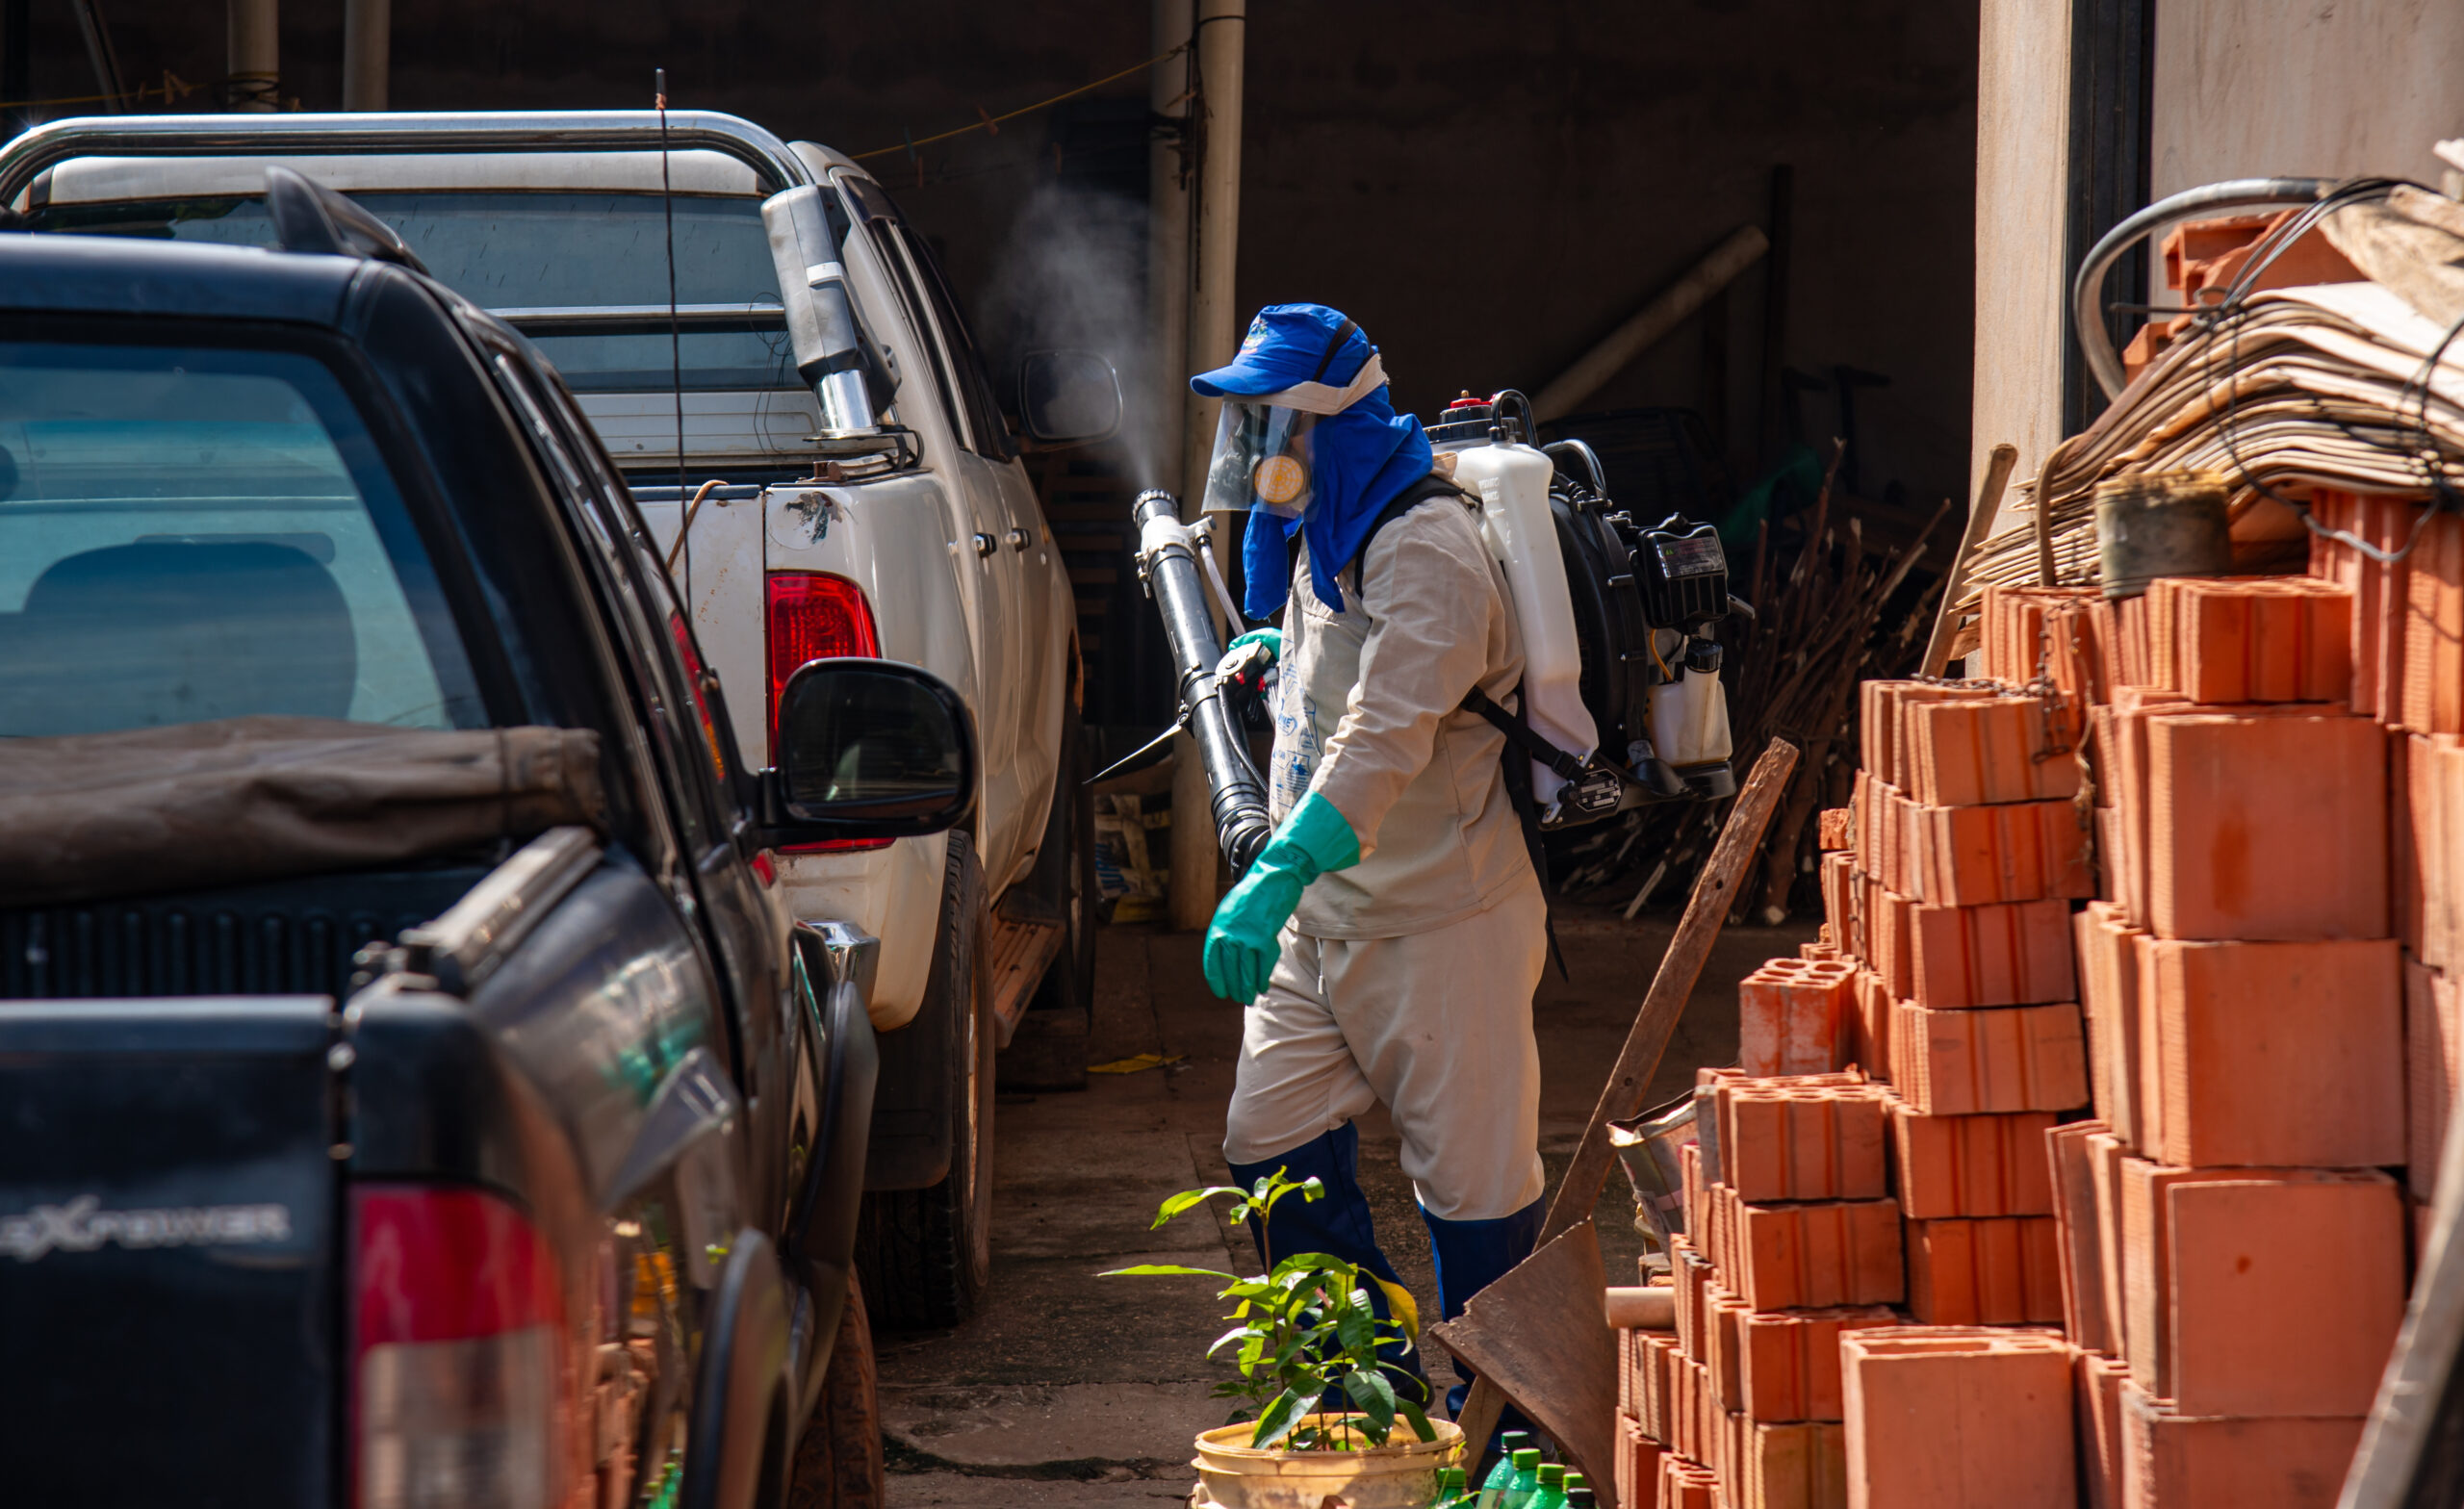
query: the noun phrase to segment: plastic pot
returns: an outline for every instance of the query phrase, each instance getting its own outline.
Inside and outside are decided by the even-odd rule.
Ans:
[[[1431,1419],[1437,1439],[1422,1443],[1405,1422],[1398,1419],[1388,1445],[1345,1451],[1257,1449],[1246,1445],[1254,1426],[1240,1422],[1197,1435],[1194,1466],[1201,1476],[1200,1509],[1319,1509],[1332,1496],[1354,1509],[1424,1509],[1435,1500],[1441,1469],[1456,1464],[1462,1443],[1461,1431],[1450,1421]],[[1361,1417],[1316,1414],[1303,1423],[1333,1429]]]

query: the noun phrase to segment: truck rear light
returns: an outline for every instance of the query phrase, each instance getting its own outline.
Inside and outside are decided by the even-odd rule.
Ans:
[[[354,1190],[355,1257],[354,1481],[356,1509],[544,1509],[559,1501],[568,1416],[558,1363],[563,1328],[563,1302],[552,1256],[535,1229],[510,1204],[481,1191],[415,1186],[369,1186]]]
[[[813,659],[848,656],[877,657],[880,652],[874,618],[860,587],[849,578],[822,573],[776,572],[766,575],[766,647],[771,740],[775,748],[778,705],[786,683],[798,669]],[[888,847],[888,839],[854,839],[787,846],[783,852],[796,854],[865,851]]]

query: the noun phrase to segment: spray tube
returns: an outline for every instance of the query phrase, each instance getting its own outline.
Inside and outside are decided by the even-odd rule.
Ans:
[[[1190,528],[1179,521],[1177,499],[1160,489],[1141,493],[1133,506],[1133,519],[1141,530],[1137,569],[1161,613],[1172,655],[1183,720],[1195,741],[1207,779],[1219,849],[1236,875],[1244,873],[1273,834],[1263,779],[1248,758],[1237,723],[1219,689],[1216,673],[1222,652],[1209,606]]]

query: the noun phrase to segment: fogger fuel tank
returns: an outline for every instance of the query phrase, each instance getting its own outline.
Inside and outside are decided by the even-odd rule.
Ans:
[[[1626,785],[1613,810],[1656,800],[1725,797],[1735,790],[1719,644],[1708,637],[1713,624],[1740,605],[1727,591],[1726,562],[1715,528],[1675,517],[1644,526],[1609,499],[1600,461],[1583,442],[1568,439],[1535,449],[1529,402],[1509,389],[1485,399],[1464,394],[1426,428],[1443,469],[1481,502],[1484,538],[1505,575],[1526,650],[1525,715],[1536,733],[1593,766],[1613,769]],[[1547,826],[1568,826],[1607,815],[1598,805],[1554,801],[1568,781],[1544,760],[1532,760],[1532,785]]]

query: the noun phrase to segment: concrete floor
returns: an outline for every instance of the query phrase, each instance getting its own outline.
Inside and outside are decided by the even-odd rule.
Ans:
[[[1240,1012],[1209,994],[1198,970],[1198,937],[1128,926],[1102,934],[1091,1062],[1151,1053],[1188,1056],[1185,1063],[1128,1075],[1093,1075],[1085,1094],[1003,1095],[996,1117],[993,1289],[980,1315],[954,1331],[880,1337],[882,1401],[895,1506],[1131,1505],[1188,1498],[1193,1433],[1221,1422],[1227,1406],[1209,1393],[1229,1371],[1202,1356],[1224,1324],[1210,1280],[1095,1277],[1101,1270],[1150,1261],[1250,1272],[1256,1260],[1246,1237],[1193,1211],[1157,1232],[1148,1223],[1166,1195],[1227,1179],[1219,1148],[1240,1035]],[[1543,1070],[1542,1150],[1553,1184],[1582,1129],[1674,925],[1667,919],[1625,923],[1611,914],[1563,908],[1556,926],[1572,979],[1548,975],[1535,1003]],[[1653,1104],[1681,1091],[1698,1064],[1734,1061],[1734,983],[1767,957],[1794,953],[1811,926],[1780,929],[1729,928],[1720,940],[1653,1085]],[[1385,1246],[1428,1317],[1437,1313],[1426,1243],[1382,1108],[1362,1123],[1362,1174]],[[1597,1219],[1611,1282],[1633,1269],[1640,1248],[1627,1182],[1614,1172]]]

